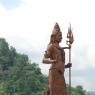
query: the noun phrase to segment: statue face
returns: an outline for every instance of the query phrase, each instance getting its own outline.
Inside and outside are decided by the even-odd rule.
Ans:
[[[56,36],[56,40],[57,42],[61,42],[62,38],[62,33],[60,31]]]

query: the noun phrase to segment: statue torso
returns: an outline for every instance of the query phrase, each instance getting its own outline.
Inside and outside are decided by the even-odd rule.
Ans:
[[[55,60],[56,60],[56,63],[52,63],[51,68],[51,69],[54,68],[61,70],[64,70],[65,62],[65,53],[63,49],[58,45],[53,44],[49,44],[48,48],[49,46],[48,50],[51,50],[49,51],[50,53],[50,59]]]

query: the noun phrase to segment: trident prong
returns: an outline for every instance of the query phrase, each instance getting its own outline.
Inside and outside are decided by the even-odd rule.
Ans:
[[[69,24],[69,25],[67,36],[67,40],[68,38],[67,43],[68,46],[72,44],[73,44],[74,39],[73,36],[72,29],[71,28],[71,24]]]

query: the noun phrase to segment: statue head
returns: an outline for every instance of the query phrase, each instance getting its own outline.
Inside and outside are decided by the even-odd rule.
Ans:
[[[55,23],[54,28],[52,32],[50,42],[52,43],[59,42],[57,43],[61,42],[62,38],[62,33],[58,24],[59,23]]]

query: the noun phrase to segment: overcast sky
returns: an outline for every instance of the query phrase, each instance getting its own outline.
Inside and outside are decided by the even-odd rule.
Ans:
[[[95,91],[95,75],[94,77],[95,71],[95,51],[94,53],[95,47],[95,1],[93,0],[0,0],[0,37],[2,37],[6,39],[9,44],[10,45],[14,47],[15,47],[18,52],[27,54],[30,58],[32,62],[33,62],[39,63],[39,65],[41,69],[44,74],[47,74],[48,72],[49,65],[45,65],[41,63],[43,56],[44,52],[49,42],[50,36],[52,32],[53,27],[56,21],[59,25],[61,29],[63,35],[63,39],[61,43],[61,46],[66,46],[66,36],[68,29],[69,23],[71,23],[72,28],[74,36],[74,42],[72,48],[72,65],[73,63],[72,72],[72,86],[81,85],[82,85],[84,89],[89,90]],[[68,84],[68,71],[67,69],[65,75],[66,81]],[[68,55],[68,51],[66,51],[66,59]],[[68,64],[68,58],[67,60],[66,64],[67,62]]]

